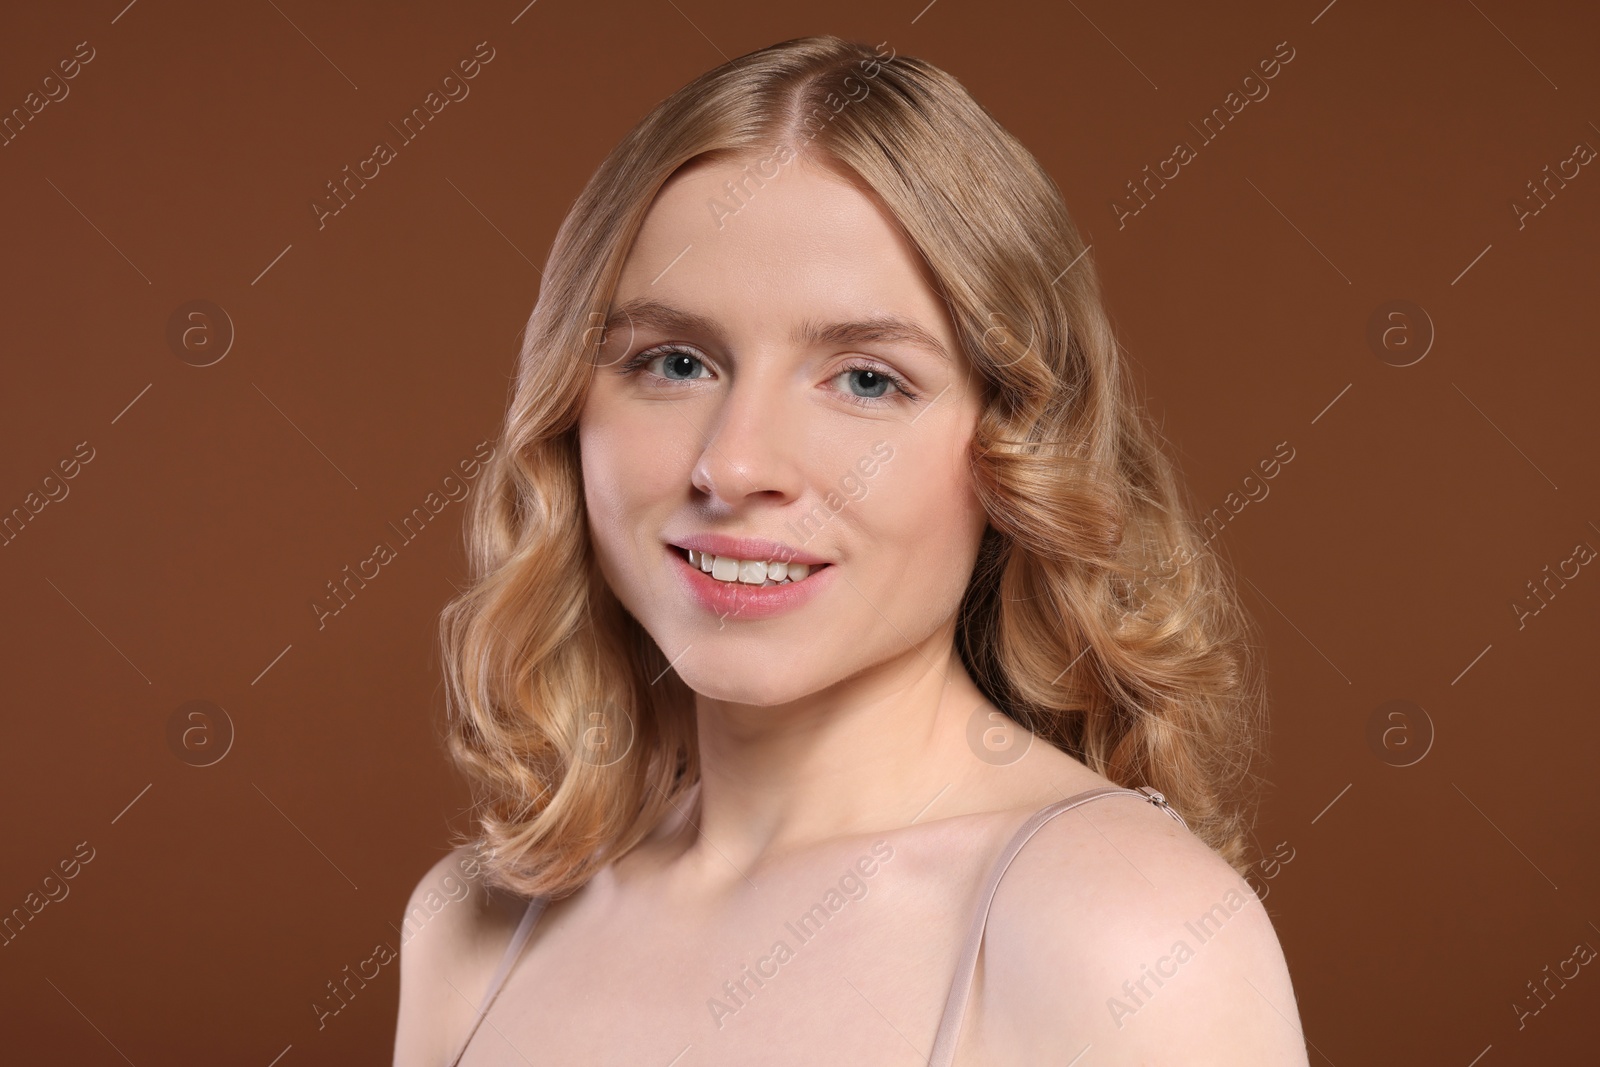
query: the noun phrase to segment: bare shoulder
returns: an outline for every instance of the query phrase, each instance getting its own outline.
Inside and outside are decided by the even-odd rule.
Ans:
[[[414,887],[400,922],[400,999],[393,1064],[397,1067],[432,1067],[449,1062],[470,1030],[479,1002],[527,903],[524,899],[484,884],[483,868],[473,847],[460,846],[433,864]]]
[[[1283,951],[1270,918],[1247,882],[1220,856],[1156,806],[1131,796],[1113,795],[1071,808],[1047,821],[1017,854],[997,889],[986,929],[982,983],[969,1011],[990,1063],[1064,1062],[1091,1046],[1097,1065],[1180,1061],[1195,1065],[1303,1065],[1308,1062],[1297,1007]]]

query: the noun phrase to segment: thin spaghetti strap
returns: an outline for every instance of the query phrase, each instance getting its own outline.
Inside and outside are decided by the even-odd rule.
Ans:
[[[1105,787],[1088,790],[1040,809],[1021,826],[1002,852],[992,868],[980,894],[974,919],[966,935],[929,1059],[929,1067],[949,1067],[953,1060],[990,908],[1003,874],[1026,842],[1048,821],[1070,809],[1098,798],[1126,794],[1150,802],[1165,811],[1187,829],[1187,824],[1178,813],[1168,805],[1163,795],[1150,787],[1142,786],[1137,790],[1115,787]]]
[[[548,897],[536,896],[530,900],[519,923],[508,944],[484,994],[472,1026],[451,1063],[452,1067],[458,1064],[482,1022],[498,995],[548,901]]]

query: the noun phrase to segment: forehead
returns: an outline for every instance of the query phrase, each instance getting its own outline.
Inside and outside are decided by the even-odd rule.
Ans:
[[[917,322],[949,346],[953,341],[946,310],[920,253],[874,194],[835,169],[795,158],[783,166],[761,152],[744,158],[692,162],[672,177],[658,193],[625,262],[613,305],[650,298],[738,325],[769,328],[776,319],[853,319],[892,315]]]

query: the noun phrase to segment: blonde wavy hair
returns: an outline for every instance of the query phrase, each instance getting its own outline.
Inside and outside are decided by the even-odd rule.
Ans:
[[[1158,788],[1197,835],[1243,874],[1254,807],[1252,764],[1264,739],[1264,681],[1249,640],[1251,628],[1223,565],[1190,521],[1191,503],[1128,379],[1101,299],[1098,276],[1054,183],[1029,152],[948,74],[925,61],[825,35],[779,42],[709,70],[656,106],[604,159],[559,227],[523,342],[500,443],[474,490],[465,521],[471,584],[441,612],[440,629],[447,689],[446,747],[473,790],[476,838],[491,883],[525,895],[565,896],[640,841],[699,778],[692,693],[606,585],[590,546],[575,430],[621,267],[657,191],[689,160],[770,156],[775,145],[846,170],[875,192],[926,260],[985,403],[972,445],[971,470],[990,523],[958,615],[957,652],[986,697],[1015,721],[1116,783]]]

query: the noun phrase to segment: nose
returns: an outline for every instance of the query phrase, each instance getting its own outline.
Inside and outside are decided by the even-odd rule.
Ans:
[[[804,470],[801,459],[805,443],[801,425],[800,400],[779,379],[765,380],[759,375],[738,380],[726,391],[705,432],[704,446],[691,474],[692,484],[714,501],[733,507],[748,499],[765,498],[780,503],[798,498],[804,487]]]

